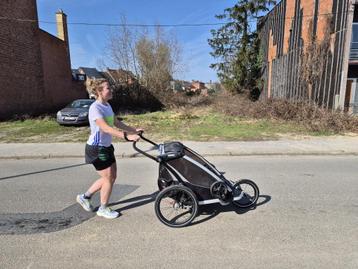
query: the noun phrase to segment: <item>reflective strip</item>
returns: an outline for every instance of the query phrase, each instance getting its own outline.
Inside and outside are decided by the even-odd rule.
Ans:
[[[202,165],[198,162],[187,156],[184,156],[183,158],[194,164],[203,170],[214,178],[218,181],[223,182],[223,180],[211,171],[204,166]],[[226,184],[225,185],[229,188],[227,189],[231,191],[231,188]]]
[[[225,205],[231,204],[229,203],[231,202],[226,202],[222,201],[219,199],[209,199],[211,200],[207,200],[199,201],[198,204],[200,205],[204,205],[208,204],[219,203],[224,206]]]
[[[93,145],[98,145],[99,144],[100,136],[100,132],[96,132],[95,137],[94,135],[94,140],[92,144]]]
[[[100,141],[100,132],[97,132],[96,135],[96,142],[95,140],[96,145],[98,145]]]
[[[213,177],[215,179],[220,182],[224,182],[224,183],[227,187],[229,191],[232,191],[230,187],[230,186],[227,185],[221,178],[216,175],[211,171],[204,166],[199,163],[191,158],[187,156],[184,156],[183,158],[197,166]],[[184,177],[183,177],[181,173],[179,172],[172,166],[167,163],[167,165],[173,169],[180,177],[182,180],[196,186],[200,187],[205,188],[205,187],[198,185],[192,183]]]
[[[221,201],[218,199],[209,199],[211,200],[207,200],[199,201],[198,203],[199,205],[203,205],[215,203],[219,203]]]
[[[229,202],[224,202],[219,199],[211,199],[207,200],[199,201],[198,202],[199,205],[204,205],[216,203],[229,204]],[[244,192],[240,192],[242,193],[239,196],[235,197],[234,197],[233,201],[235,201],[240,200],[243,196]]]
[[[211,168],[215,171],[217,175],[221,176],[222,174],[219,170],[203,157],[202,156],[191,149],[189,148],[187,148],[188,151],[195,156],[199,158],[205,163],[209,165],[210,165]]]

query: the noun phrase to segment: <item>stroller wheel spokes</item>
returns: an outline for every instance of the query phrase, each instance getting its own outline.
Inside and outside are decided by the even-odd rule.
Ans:
[[[160,221],[167,225],[171,227],[182,227],[188,225],[195,217],[197,213],[198,209],[198,203],[194,193],[188,188],[184,186],[180,185],[175,185],[166,188],[161,191],[158,195],[155,202],[155,210],[156,214]]]
[[[234,199],[233,203],[237,206],[243,208],[247,208],[253,205],[257,202],[259,195],[259,190],[256,184],[252,181],[247,179],[243,179],[235,183],[233,187],[234,187]]]
[[[210,192],[212,196],[220,200],[220,203],[223,205],[227,205],[231,203],[232,197],[231,193],[229,193],[227,186],[225,183],[218,181],[212,184],[210,188]]]

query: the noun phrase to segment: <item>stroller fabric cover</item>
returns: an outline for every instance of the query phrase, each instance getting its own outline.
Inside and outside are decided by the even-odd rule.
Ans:
[[[159,151],[160,155],[159,156],[162,160],[167,161],[167,160],[176,159],[181,157],[184,156],[184,146],[182,143],[178,142],[167,142],[169,143],[164,143],[159,145]]]

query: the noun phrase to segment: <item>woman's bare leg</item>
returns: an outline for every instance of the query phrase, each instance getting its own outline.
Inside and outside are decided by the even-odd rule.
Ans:
[[[112,191],[112,188],[116,178],[116,163],[113,163],[111,166],[103,170],[99,171],[97,171],[101,177],[101,178],[94,182],[88,191],[93,194],[95,192],[99,190],[100,190],[100,197],[101,205],[107,205]]]

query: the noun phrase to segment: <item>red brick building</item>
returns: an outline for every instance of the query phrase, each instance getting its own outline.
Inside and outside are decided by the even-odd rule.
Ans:
[[[82,98],[87,96],[85,89],[83,86],[72,80],[71,67],[68,40],[66,15],[61,11],[56,14],[58,38],[44,31],[39,28],[37,11],[36,0],[0,0],[0,67],[0,119],[5,119],[12,116],[26,114],[33,115],[43,113],[53,112],[65,104],[77,98]]]
[[[275,6],[271,12],[260,20],[259,24],[261,44],[264,58],[264,66],[263,70],[264,88],[260,98],[285,98],[293,100],[310,100],[322,107],[333,108],[339,108],[349,111],[355,112],[356,105],[358,114],[358,93],[355,89],[358,84],[358,62],[354,62],[352,51],[354,45],[353,41],[358,41],[358,19],[357,0],[282,0]],[[358,44],[355,49],[358,51]],[[358,52],[356,54],[358,60]]]

